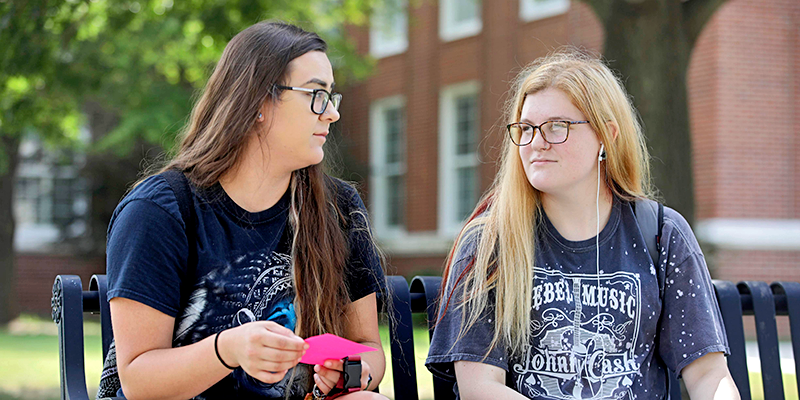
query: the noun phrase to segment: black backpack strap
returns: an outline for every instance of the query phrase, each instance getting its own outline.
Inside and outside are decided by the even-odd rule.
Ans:
[[[662,235],[663,219],[663,204],[649,199],[637,199],[633,204],[637,222],[644,237],[646,247],[654,265],[658,268],[658,257],[661,250],[660,245],[660,240]]]
[[[188,251],[186,278],[181,287],[181,303],[185,305],[194,284],[197,261],[197,246],[196,242],[197,222],[190,183],[184,174],[177,170],[169,170],[160,174],[167,182],[175,194],[181,215],[185,225],[185,231],[188,241]],[[121,387],[118,375],[115,342],[113,338],[106,356],[97,395],[98,399],[116,396]]]
[[[664,222],[664,207],[662,203],[647,199],[638,199],[632,204],[637,222],[644,237],[647,249],[657,272],[657,278],[660,294],[660,298],[663,299],[664,295],[666,275],[666,270],[661,268],[658,263],[658,258],[661,251],[660,241],[662,236],[662,230]],[[673,400],[681,398],[681,390],[678,382],[676,373],[668,369],[667,374],[667,399]],[[657,336],[661,331],[661,320],[657,324]],[[658,341],[656,345],[658,348]]]
[[[196,241],[197,229],[197,219],[190,182],[183,172],[175,169],[171,169],[160,174],[167,182],[175,194],[181,215],[185,225],[185,232],[187,237],[188,243],[187,270],[185,284],[181,292],[182,303],[187,299],[194,284],[197,261],[197,245]]]

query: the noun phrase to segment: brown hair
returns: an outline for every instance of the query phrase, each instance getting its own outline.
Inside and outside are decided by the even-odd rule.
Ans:
[[[200,98],[194,107],[177,154],[159,172],[174,169],[183,171],[192,184],[199,188],[207,188],[216,184],[225,173],[237,166],[245,150],[248,139],[253,133],[259,109],[265,102],[276,103],[281,97],[275,84],[285,84],[289,63],[294,59],[311,51],[327,51],[327,44],[316,34],[282,22],[260,22],[237,34],[227,45]],[[296,333],[303,337],[329,332],[339,335],[344,333],[343,311],[350,301],[345,283],[344,269],[349,250],[345,233],[348,221],[337,206],[338,186],[317,164],[292,172],[290,189],[291,193],[290,224],[293,236],[292,253],[294,288],[296,293],[295,306],[297,317]]]

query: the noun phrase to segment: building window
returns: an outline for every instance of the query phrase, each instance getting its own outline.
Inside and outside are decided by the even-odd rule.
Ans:
[[[69,151],[47,150],[38,139],[26,139],[20,146],[20,163],[15,177],[14,214],[15,221],[18,227],[15,232],[15,248],[19,251],[44,251],[48,246],[61,240],[76,238],[86,233],[88,204],[88,197],[85,180],[79,176],[79,172],[85,161],[83,156]]]
[[[481,9],[482,4],[481,0],[441,0],[439,14],[439,28],[440,38],[445,41],[450,41],[478,34],[482,30]]]
[[[52,211],[51,222],[61,229],[68,227],[80,216],[76,211],[80,208],[76,203],[83,193],[81,182],[77,177],[70,176],[68,177],[54,177],[52,187]]]
[[[565,13],[570,9],[570,0],[520,0],[520,16],[523,21],[529,21],[541,19]]]
[[[460,228],[462,223],[469,215],[476,205],[479,195],[478,148],[480,128],[479,86],[477,82],[467,82],[443,88],[440,97],[440,112],[439,143],[440,147],[439,188],[439,232],[444,235],[454,235]]]
[[[48,216],[43,207],[45,197],[39,194],[44,191],[41,178],[33,177],[18,177],[16,180],[14,209],[15,211],[15,223],[20,224],[31,223],[36,224],[49,222]]]
[[[84,181],[79,177],[69,172],[60,176],[47,175],[37,176],[17,176],[16,181],[14,205],[16,223],[23,227],[27,225],[50,225],[58,229],[65,229],[82,217],[86,207]]]
[[[405,188],[406,156],[405,141],[406,137],[405,128],[405,100],[401,95],[374,101],[371,107],[370,120],[371,187],[370,194],[372,213],[376,234],[383,237],[399,236],[405,234]]]
[[[391,0],[381,4],[372,14],[370,22],[370,54],[376,58],[380,58],[402,53],[408,48],[408,17],[407,2],[404,0]]]

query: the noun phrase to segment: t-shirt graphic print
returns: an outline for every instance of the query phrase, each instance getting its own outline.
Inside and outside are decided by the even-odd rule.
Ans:
[[[711,352],[728,352],[724,329],[703,255],[687,222],[675,211],[667,207],[658,262],[654,264],[648,252],[631,204],[615,198],[608,222],[596,238],[572,242],[562,237],[544,213],[537,230],[531,300],[529,342],[516,352],[504,345],[490,346],[495,330],[494,289],[488,293],[488,303],[473,326],[461,336],[462,318],[468,307],[458,307],[463,301],[463,285],[457,281],[474,258],[478,233],[458,252],[449,278],[449,309],[443,313],[444,301],[440,304],[439,319],[433,334],[426,365],[436,376],[455,380],[454,362],[467,361],[493,365],[506,371],[505,385],[534,400],[589,399],[635,400],[666,399],[668,392],[668,371],[678,371],[698,358]],[[460,394],[456,382],[453,392]],[[597,257],[599,242],[599,268]]]
[[[297,323],[291,253],[293,236],[288,217],[292,195],[288,189],[276,204],[268,209],[252,213],[240,208],[218,184],[206,189],[192,188],[192,203],[197,220],[194,241],[189,239],[175,193],[161,175],[155,175],[144,180],[120,202],[109,225],[107,253],[109,299],[121,297],[136,301],[174,318],[173,347],[185,346],[212,336],[221,331],[255,321],[272,321],[294,331]],[[344,226],[349,250],[343,273],[350,302],[381,290],[384,279],[377,251],[371,239],[366,209],[354,188],[342,181],[332,179],[329,183],[335,193],[338,208],[346,218]],[[195,398],[199,400],[224,399],[285,399],[302,399],[313,384],[311,366],[299,363],[279,382],[270,385],[254,379],[238,368]],[[109,383],[117,375],[116,361],[106,361]],[[103,394],[112,396],[122,394],[117,380],[115,385],[109,384]],[[190,246],[194,249],[195,258],[189,262]]]
[[[512,361],[510,367],[515,372],[516,386],[528,397],[540,397],[558,399],[591,398],[625,398],[634,375],[638,373],[639,367],[634,354],[638,338],[641,303],[641,284],[638,274],[621,271],[598,276],[594,274],[566,274],[559,271],[536,271],[533,300],[534,315],[539,315],[531,321],[531,343],[520,360]]]
[[[221,329],[239,326],[252,321],[273,321],[291,330],[295,330],[296,318],[293,301],[294,294],[292,286],[291,259],[289,255],[276,252],[258,253],[240,257],[234,263],[213,271],[202,278],[190,296],[188,304],[177,321],[173,346],[177,347],[190,344],[212,335]],[[272,384],[264,383],[251,377],[240,368],[233,370],[233,376],[238,384],[252,392],[260,394],[268,398],[283,396],[291,378],[294,382],[291,392],[293,396],[301,396],[310,376],[305,366],[299,365],[292,377],[292,371],[286,374],[282,381]]]

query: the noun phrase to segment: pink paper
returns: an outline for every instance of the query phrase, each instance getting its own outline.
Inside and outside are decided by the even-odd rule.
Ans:
[[[332,334],[324,334],[304,339],[310,345],[300,362],[308,364],[323,364],[325,360],[332,359],[336,360],[363,352],[375,351],[376,349],[337,336]]]

